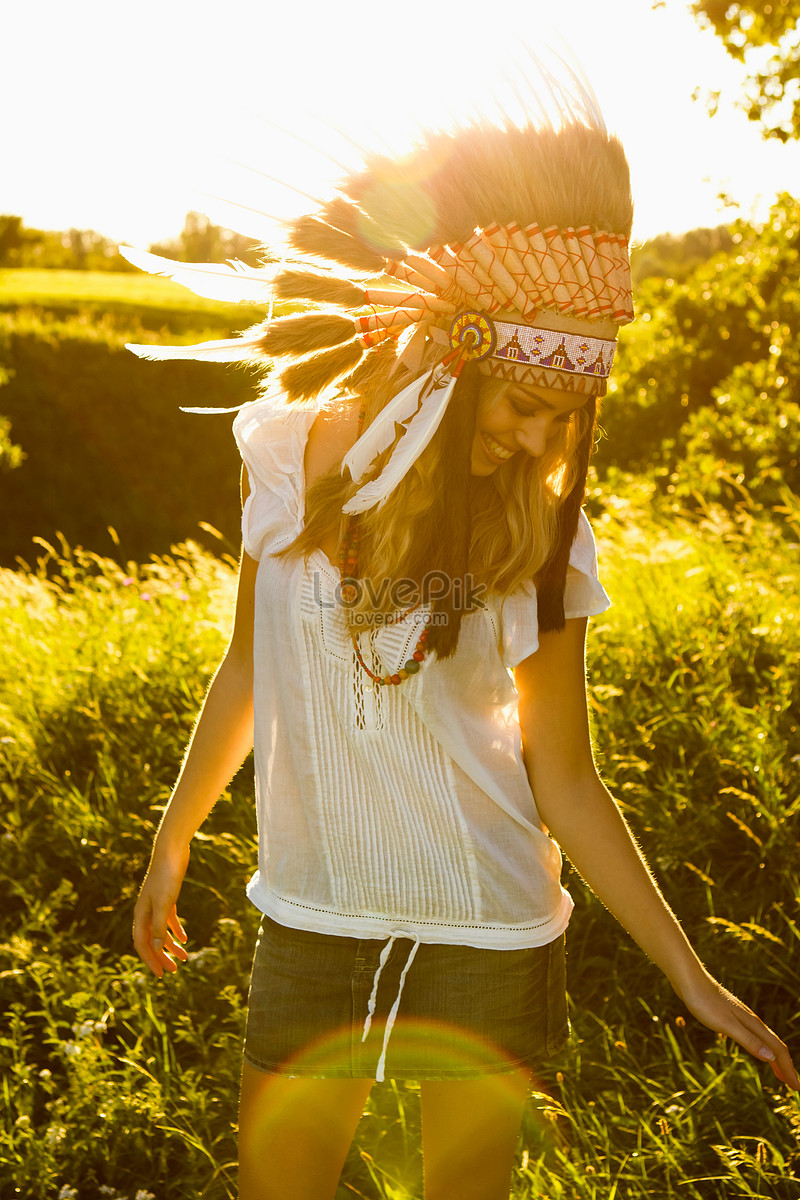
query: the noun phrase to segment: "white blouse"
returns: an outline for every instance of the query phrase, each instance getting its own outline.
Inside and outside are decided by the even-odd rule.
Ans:
[[[573,905],[560,883],[561,855],[538,815],[522,758],[516,693],[510,669],[537,649],[537,613],[534,587],[505,599],[489,596],[481,609],[464,617],[456,655],[442,661],[427,656],[419,672],[397,686],[376,688],[356,659],[341,607],[335,601],[338,573],[320,549],[308,558],[275,559],[272,554],[294,540],[304,522],[304,450],[317,409],[291,408],[271,400],[251,403],[238,412],[233,428],[252,486],[243,513],[244,548],[258,563],[254,648],[255,764],[260,859],[247,894],[260,910],[288,927],[361,938],[411,937],[414,941],[513,950],[546,944],[565,930]],[[566,617],[595,615],[610,604],[597,576],[594,538],[583,514],[570,558],[565,597]],[[360,636],[361,654],[373,671],[395,673],[414,651],[427,611],[421,608],[401,621]]]

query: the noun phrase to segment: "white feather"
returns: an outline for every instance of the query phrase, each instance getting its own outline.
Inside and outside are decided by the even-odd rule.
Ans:
[[[154,361],[183,360],[197,360],[209,362],[233,362],[255,360],[258,356],[258,344],[262,335],[260,331],[258,337],[240,337],[210,341],[191,345],[152,345],[126,344],[126,348],[141,358]]]
[[[264,268],[253,268],[237,260],[224,264],[187,263],[174,261],[151,253],[120,245],[119,251],[122,256],[134,265],[147,272],[171,279],[202,297],[230,303],[250,303],[267,304],[271,296],[277,264]]]
[[[395,426],[409,419],[418,410],[420,394],[426,382],[430,380],[432,373],[428,373],[414,380],[402,390],[385,406],[344,457],[342,461],[342,474],[348,468],[352,480],[358,484],[378,455],[390,446],[395,439],[397,432]]]
[[[210,407],[189,407],[181,406],[178,410],[184,413],[204,415],[227,414],[239,412],[244,404],[226,408]]]
[[[402,480],[433,438],[443,418],[457,381],[446,369],[439,367],[406,389],[402,396],[412,388],[416,388],[416,399],[420,407],[410,418],[406,417],[406,430],[378,478],[362,487],[343,507],[343,513],[349,515],[365,511],[384,502]],[[432,388],[426,395],[426,384],[430,384]]]

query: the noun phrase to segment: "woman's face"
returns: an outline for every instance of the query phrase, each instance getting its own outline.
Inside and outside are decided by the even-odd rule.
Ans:
[[[471,461],[471,474],[478,476],[489,476],[516,454],[524,453],[536,458],[543,455],[550,439],[559,424],[568,421],[571,414],[585,405],[586,397],[573,392],[566,392],[536,385],[508,383],[500,386],[484,385],[479,398]]]

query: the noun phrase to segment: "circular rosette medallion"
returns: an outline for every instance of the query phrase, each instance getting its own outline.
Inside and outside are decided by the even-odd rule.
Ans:
[[[490,355],[494,349],[496,342],[496,334],[492,322],[486,315],[473,310],[465,310],[454,319],[449,332],[450,344],[453,350],[459,350],[463,358],[469,360],[481,360]]]

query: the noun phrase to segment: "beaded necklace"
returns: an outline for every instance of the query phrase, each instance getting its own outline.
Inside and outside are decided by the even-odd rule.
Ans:
[[[341,581],[340,594],[344,605],[348,607],[353,605],[358,595],[357,586],[358,547],[359,533],[356,522],[351,518],[346,524],[341,542],[338,562]],[[427,629],[423,629],[411,657],[396,673],[381,675],[375,673],[366,665],[359,646],[357,635],[351,630],[350,635],[357,660],[364,672],[372,679],[376,686],[398,685],[411,676],[417,673],[425,657],[427,638]],[[419,604],[415,604],[399,614],[385,618],[385,624],[399,623],[417,608]]]
[[[343,604],[348,608],[354,604],[358,596],[357,579],[359,531],[357,518],[349,517],[342,534],[340,545],[338,563],[340,578],[340,593]],[[350,634],[356,658],[361,667],[377,686],[397,685],[418,672],[425,657],[427,638],[427,629],[423,629],[411,657],[396,673],[381,675],[375,673],[366,665],[359,646],[357,635],[351,629]],[[384,618],[387,624],[399,623],[419,606],[414,604],[400,614]],[[366,411],[362,408],[359,416],[358,437],[362,432]]]

